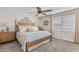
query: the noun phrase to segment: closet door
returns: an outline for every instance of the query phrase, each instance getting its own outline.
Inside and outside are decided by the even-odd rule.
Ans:
[[[71,13],[72,14],[67,14],[56,16],[53,17],[52,24],[53,28],[52,26],[53,30],[52,28],[53,33],[53,37],[56,38],[65,40],[75,42],[75,14]]]

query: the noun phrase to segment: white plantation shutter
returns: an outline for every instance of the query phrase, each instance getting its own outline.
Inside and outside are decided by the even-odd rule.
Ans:
[[[53,18],[52,25],[53,37],[60,39],[71,41],[75,42],[74,41],[74,38],[73,38],[75,35],[75,22],[76,18],[75,14],[63,14],[65,15],[54,16]]]

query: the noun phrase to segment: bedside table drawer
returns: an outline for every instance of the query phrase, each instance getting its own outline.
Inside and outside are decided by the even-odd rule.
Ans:
[[[0,32],[0,41],[2,41],[1,35],[2,36]]]
[[[15,32],[2,32],[0,36],[1,36],[1,38],[0,42],[5,42],[13,40],[17,39],[16,38]]]

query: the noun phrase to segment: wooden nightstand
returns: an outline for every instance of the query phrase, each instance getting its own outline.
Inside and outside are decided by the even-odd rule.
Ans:
[[[14,32],[0,32],[0,43],[5,42],[11,41],[12,40],[16,40],[16,33]]]

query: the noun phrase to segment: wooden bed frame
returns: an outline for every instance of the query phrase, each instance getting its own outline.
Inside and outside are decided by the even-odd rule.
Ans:
[[[38,47],[43,44],[48,42],[50,41],[50,36],[48,36],[34,41],[32,42],[27,42],[26,47],[27,47],[26,51],[29,51],[37,47]],[[34,47],[35,45],[36,47]],[[42,44],[41,44],[41,43],[42,43]]]
[[[36,40],[32,42],[27,42],[26,47],[26,51],[29,51],[41,45],[50,41],[51,39],[51,34],[50,36],[44,37],[40,39]],[[15,29],[17,33],[17,30],[18,26],[34,26],[34,22],[33,24],[31,21],[30,22],[28,18],[24,17],[24,19],[22,19],[19,21],[15,20]],[[29,21],[29,23],[26,22]]]

